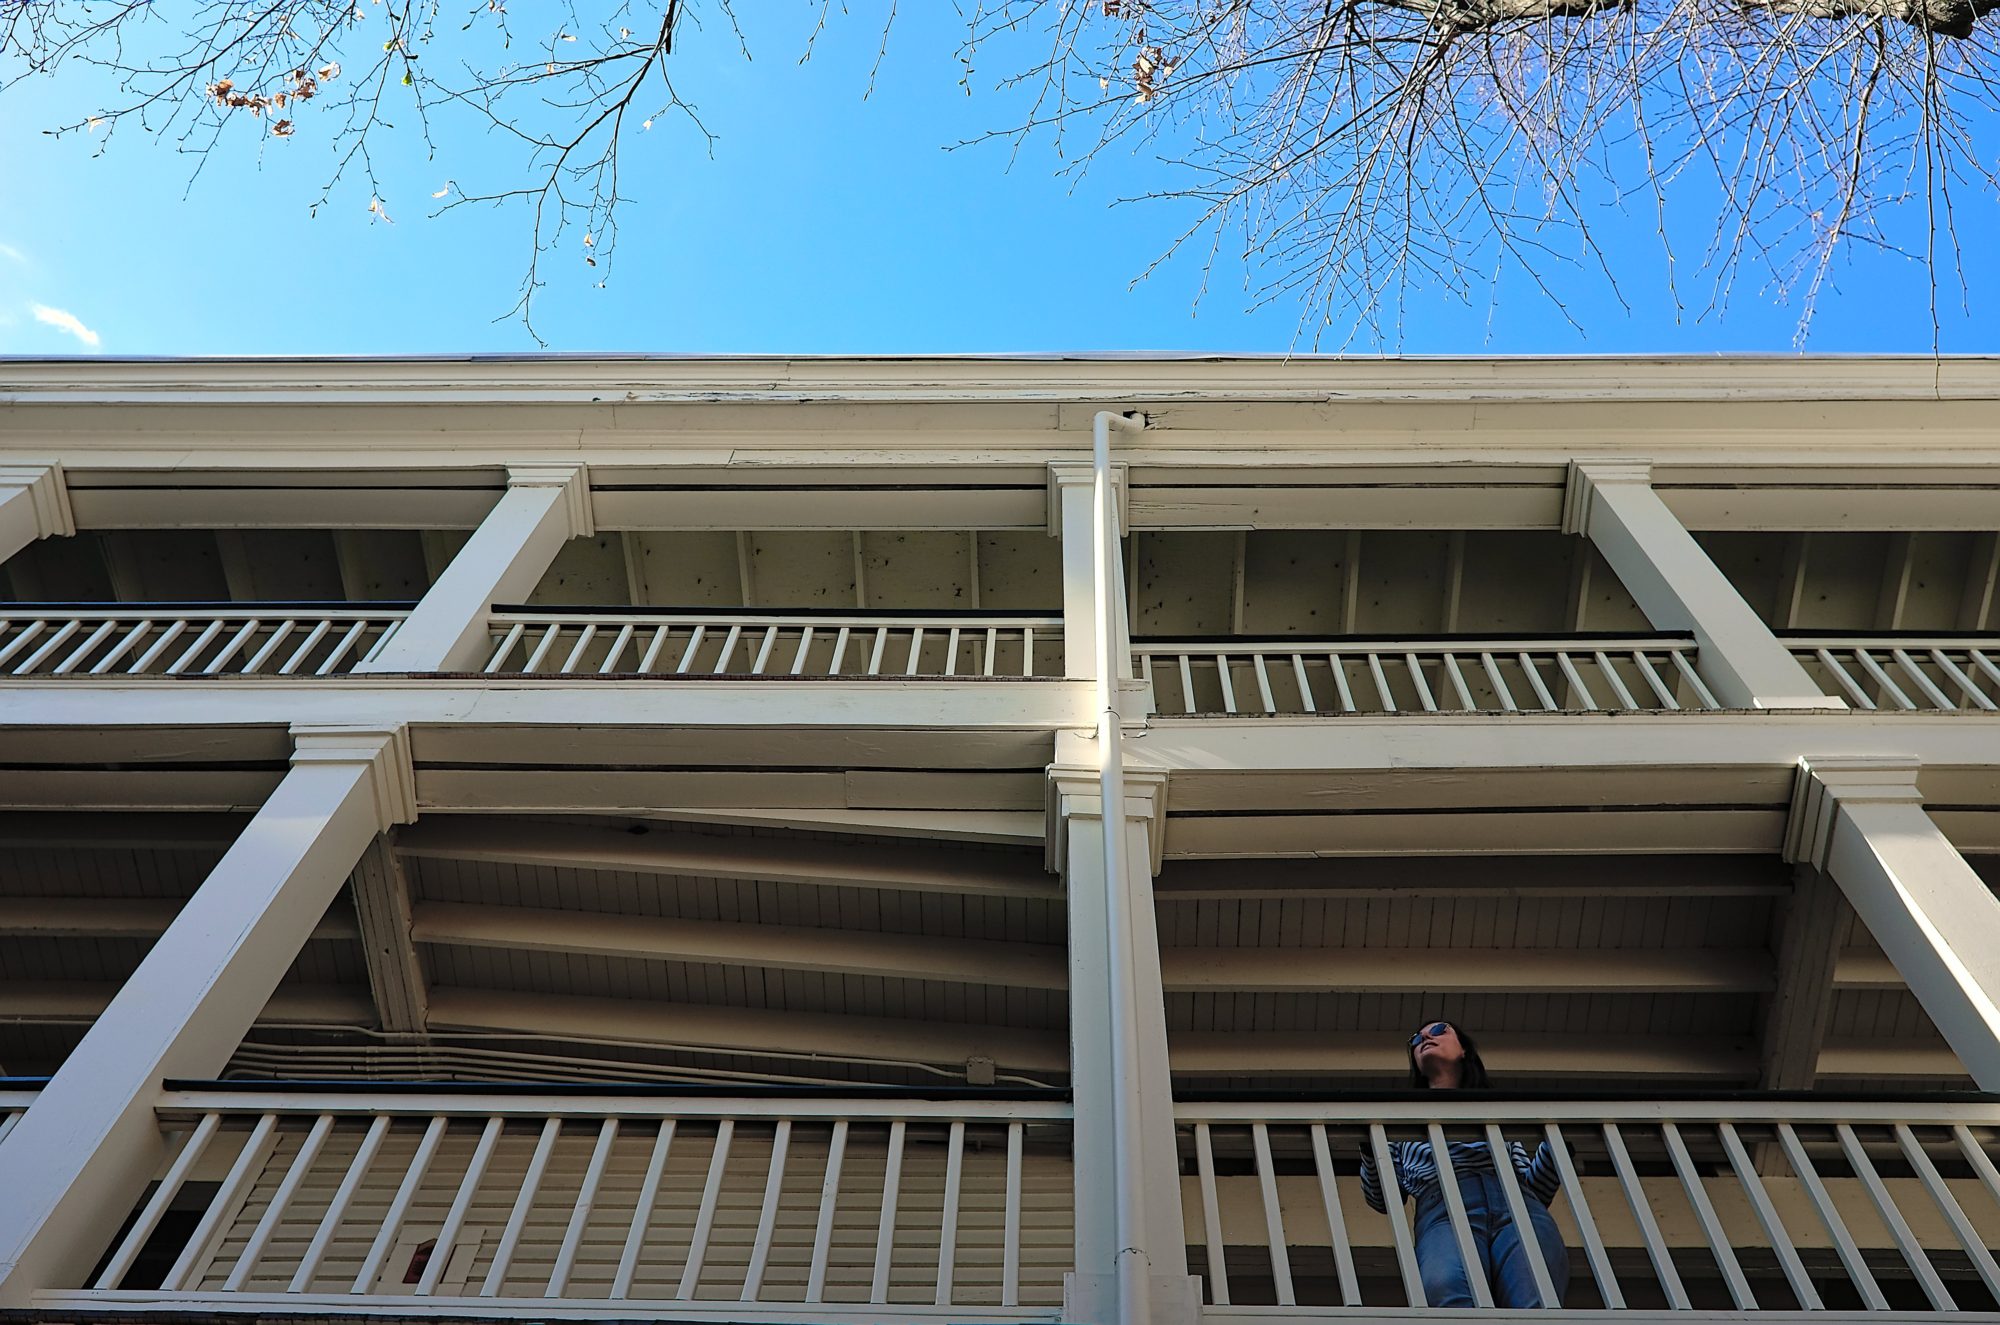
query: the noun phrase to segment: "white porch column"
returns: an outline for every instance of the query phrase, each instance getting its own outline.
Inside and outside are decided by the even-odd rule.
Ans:
[[[150,1180],[162,1157],[162,1137],[153,1113],[163,1078],[214,1076],[223,1068],[373,837],[393,824],[414,819],[414,787],[405,731],[302,727],[289,772],[0,1147],[0,1307],[23,1307],[38,1288],[78,1287]]]
[[[475,670],[486,661],[488,649],[487,618],[494,603],[521,600],[531,593],[567,539],[594,534],[587,468],[581,464],[510,466],[508,491],[442,573],[384,649],[356,670],[367,674]]]
[[[1719,701],[1729,708],[1846,708],[1842,700],[1826,697],[1652,489],[1647,461],[1579,460],[1571,463],[1563,513],[1563,531],[1588,536],[1619,576],[1655,629],[1691,631],[1697,639],[1702,676]]]
[[[43,537],[72,535],[76,532],[61,464],[36,466],[0,466],[0,563],[10,558],[31,543]]]
[[[1095,565],[1092,538],[1093,514],[1093,468],[1088,462],[1061,462],[1049,464],[1048,533],[1061,540],[1065,673],[1068,678],[1094,678],[1096,639],[1099,615],[1094,598]],[[1125,660],[1120,675],[1130,675],[1130,642],[1122,572],[1115,581],[1120,589],[1113,613],[1119,637],[1113,641],[1113,657]],[[1118,504],[1120,536],[1125,534],[1126,466],[1113,463],[1112,481]]]
[[[1050,853],[1063,878],[1068,907],[1071,1067],[1075,1120],[1076,1271],[1066,1280],[1064,1320],[1094,1322],[1118,1321],[1118,1183],[1131,1181],[1138,1189],[1139,1238],[1150,1265],[1151,1320],[1190,1325],[1199,1318],[1199,1288],[1187,1272],[1162,986],[1152,884],[1160,843],[1156,823],[1164,796],[1163,773],[1126,772],[1125,852],[1124,934],[1131,960],[1130,1019],[1120,1024],[1110,986],[1113,970],[1104,862],[1105,835],[1098,769],[1059,764],[1051,769]],[[1137,1137],[1118,1135],[1114,1077],[1121,1063],[1136,1063]],[[1120,1153],[1136,1158],[1136,1172],[1121,1175]]]
[[[1833,878],[1981,1090],[2000,1089],[2000,903],[1921,807],[1915,759],[1812,758],[1801,761],[1787,836],[1786,858],[1820,867]]]

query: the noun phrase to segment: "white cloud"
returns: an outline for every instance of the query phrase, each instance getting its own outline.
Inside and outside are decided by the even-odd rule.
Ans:
[[[5,258],[18,264],[26,265],[28,260],[25,254],[17,248],[4,242],[0,242],[0,258]]]
[[[30,309],[37,321],[56,328],[73,336],[87,346],[94,348],[99,346],[101,338],[97,332],[84,324],[79,318],[69,311],[40,304],[33,304]]]

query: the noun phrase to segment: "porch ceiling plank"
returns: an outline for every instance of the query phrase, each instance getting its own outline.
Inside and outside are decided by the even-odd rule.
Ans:
[[[100,1016],[122,987],[116,982],[69,981],[0,984],[0,1022],[31,1023],[90,1022]],[[348,1027],[370,1025],[375,1015],[367,990],[342,986],[287,986],[277,989],[260,1015],[259,1021]]]
[[[400,1034],[425,1030],[427,982],[412,932],[411,893],[401,865],[388,836],[379,836],[362,854],[348,881],[372,995],[382,1030]]]
[[[1043,1031],[945,1022],[759,1010],[679,1003],[502,992],[441,986],[432,990],[430,1012],[433,1031],[449,1028],[606,1039],[719,1051],[816,1055],[886,1062],[959,1065],[977,1056],[1006,1068],[1065,1073],[1068,1068],[1066,1035],[1060,1030]]]
[[[423,819],[399,832],[397,850],[411,856],[668,875],[1048,899],[1060,897],[1059,881],[1045,872],[1039,855],[960,851],[899,844],[891,850],[865,844],[668,833],[635,834],[627,830],[590,825],[443,817]]]
[[[0,938],[158,938],[184,905],[183,899],[122,898],[30,897],[0,897]],[[354,917],[340,906],[323,918],[310,936],[315,940],[356,940],[361,934]]]
[[[674,919],[527,908],[423,902],[415,906],[412,936],[419,942],[538,952],[585,954],[668,962],[691,962],[760,969],[814,971],[843,976],[865,976],[1057,990],[1067,986],[1066,956],[1061,946],[916,935],[846,932],[803,926]]]
[[[1776,980],[1767,949],[1665,949],[1277,948],[1238,948],[1166,948],[1161,953],[1163,983],[1168,992],[1427,992],[1434,993],[1489,992],[1547,994],[1644,992],[1718,994],[1771,991]]]

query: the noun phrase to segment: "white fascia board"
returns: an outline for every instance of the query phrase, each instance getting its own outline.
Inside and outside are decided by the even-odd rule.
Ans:
[[[1096,402],[1130,396],[1366,400],[1492,400],[1559,397],[1614,399],[1847,400],[1893,396],[1913,400],[2000,399],[2000,357],[1730,355],[1726,356],[1453,356],[1368,359],[1313,355],[1087,354],[1060,353],[974,356],[617,356],[579,355],[245,358],[0,358],[0,404],[33,399],[114,400],[205,397],[225,401],[431,399],[553,400],[609,403],[742,398],[940,400],[992,397]]]
[[[241,678],[215,685],[157,679],[137,684],[66,678],[45,682],[0,682],[0,727],[200,727],[302,723],[361,724],[384,720],[430,726],[620,728],[637,729],[788,728],[947,732],[975,730],[1039,732],[1090,725],[1091,684],[1056,679],[1027,681],[715,682],[601,681],[555,686],[544,680],[402,680],[302,682]]]
[[[1989,767],[2000,735],[2000,715],[1931,714],[1918,718],[1858,713],[1723,713],[1527,715],[1399,715],[1378,720],[1157,720],[1133,747],[1135,765],[1169,772],[1173,809],[1192,808],[1184,794],[1190,783],[1301,774],[1318,777],[1322,804],[1337,804],[1337,776],[1351,772],[1371,775],[1353,785],[1357,796],[1384,785],[1384,770],[1423,775],[1427,770],[1582,771],[1595,779],[1624,770],[1649,773],[1665,769],[1738,771],[1743,790],[1756,801],[1789,801],[1792,772],[1799,760],[1814,753],[1917,755],[1927,777]],[[1058,762],[1068,757],[1068,733],[1058,736]]]

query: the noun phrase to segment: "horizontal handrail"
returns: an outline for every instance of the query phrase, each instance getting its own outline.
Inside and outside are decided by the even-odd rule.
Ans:
[[[326,1113],[526,1117],[714,1118],[723,1117],[872,1120],[927,1118],[1056,1121],[1070,1118],[1074,1113],[1069,1102],[1057,1099],[982,1098],[840,1097],[789,1095],[779,1097],[597,1092],[576,1095],[529,1090],[504,1093],[440,1090],[417,1085],[392,1091],[343,1089],[301,1090],[295,1087],[167,1090],[156,1107],[163,1116],[178,1117],[215,1112],[252,1112],[291,1115]]]
[[[700,618],[789,622],[803,620],[846,620],[856,624],[961,622],[968,621],[1060,625],[1062,618],[1059,612],[971,608],[931,608],[915,609],[880,607],[810,606],[779,608],[750,608],[719,606],[619,606],[599,604],[494,604],[492,610],[496,615],[548,617],[564,616],[671,619],[675,621]]]
[[[2000,636],[1895,634],[1878,635],[1786,635],[1785,645],[1827,693],[1865,710],[2000,711]]]
[[[1748,1313],[1915,1307],[1942,1318],[2000,1294],[2000,1166],[2000,1100],[1823,1101],[1791,1099],[1509,1101],[1465,1096],[1420,1100],[1182,1102],[1175,1109],[1210,1305],[1228,1309],[1238,1293],[1312,1319],[1428,1305],[1441,1260],[1467,1266],[1464,1289],[1480,1307],[1528,1306],[1557,1299],[1569,1310],[1708,1312],[1740,1320]],[[1515,1275],[1490,1278],[1475,1243],[1496,1223],[1528,1229]]]
[[[494,675],[651,676],[685,679],[707,676],[817,677],[878,676],[961,678],[1050,677],[1063,675],[1060,617],[998,614],[972,616],[735,614],[606,611],[588,614],[525,611],[493,613],[489,626],[492,648],[482,671]]]
[[[0,608],[0,676],[203,676],[236,675],[322,676],[346,674],[377,653],[407,617],[408,611],[367,606],[244,604],[232,607],[162,607],[148,604],[126,608],[50,609],[44,606]]]
[[[1464,637],[1445,642],[1409,639],[1299,638],[1270,641],[1146,641],[1134,644],[1135,670],[1150,686],[1160,716],[1259,714],[1376,714],[1460,712],[1525,712],[1711,710],[1721,707],[1696,669],[1696,641],[1684,635],[1632,635],[1603,638]]]
[[[165,1307],[236,1302],[279,1310],[420,1302],[475,1315],[498,1299],[536,1298],[538,1309],[713,1318],[719,1298],[762,1312],[800,1305],[831,1321],[864,1307],[870,1322],[923,1311],[996,1312],[999,1319],[1053,1319],[1074,1254],[1069,1106],[1064,1100],[582,1097],[517,1090],[480,1096],[453,1092],[211,1089],[169,1090],[158,1107],[163,1129],[176,1138],[167,1168],[87,1288],[63,1300]],[[171,1208],[201,1212],[186,1242],[148,1253],[173,1260],[155,1289],[126,1283]]]

